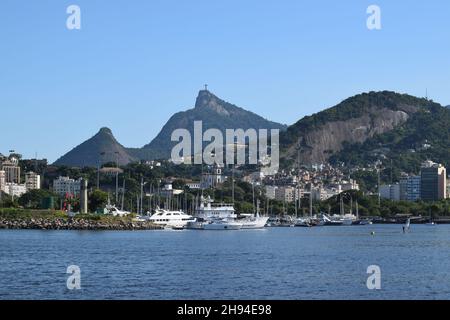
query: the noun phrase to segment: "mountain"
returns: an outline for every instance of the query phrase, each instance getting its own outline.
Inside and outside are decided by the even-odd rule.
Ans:
[[[176,129],[182,128],[190,131],[192,138],[194,121],[202,121],[204,131],[210,128],[215,128],[221,130],[225,138],[225,129],[242,129],[246,130],[250,128],[259,129],[276,129],[285,130],[286,126],[281,124],[269,121],[254,113],[243,109],[220,99],[209,91],[205,90],[201,90],[198,95],[194,108],[186,111],[176,113],[169,119],[155,139],[141,149],[128,149],[128,151],[136,157],[147,160],[156,159],[166,159],[170,158],[170,154],[173,147],[177,142],[171,142],[171,133]]]
[[[435,105],[428,100],[394,92],[385,91],[381,92],[372,92],[360,94],[345,100],[335,106],[313,115],[304,118],[288,128],[280,137],[282,163],[287,167],[299,159],[301,164],[326,163],[333,155],[335,160],[340,159],[334,155],[344,151],[347,146],[363,144],[369,139],[385,134],[407,123],[417,112],[425,110],[431,105]],[[420,126],[416,129],[420,130]]]
[[[379,160],[389,160],[395,168],[408,172],[416,172],[422,161],[428,158],[450,166],[450,109],[426,99],[388,91],[363,93],[349,98],[330,108],[302,119],[288,127],[265,119],[257,115],[222,100],[207,90],[201,90],[198,95],[194,108],[173,115],[152,142],[142,148],[126,148],[117,142],[109,128],[102,128],[95,136],[83,143],[55,162],[56,165],[83,166],[97,166],[101,159],[102,163],[116,161],[117,154],[121,165],[140,160],[165,159],[170,158],[171,149],[177,142],[170,141],[173,130],[181,128],[188,129],[193,137],[193,121],[202,121],[204,131],[210,128],[217,128],[223,132],[227,129],[280,129],[281,161],[282,167],[292,166],[298,159],[302,165],[330,162],[336,164],[343,162],[348,165],[365,166]]]
[[[61,165],[83,167],[87,166],[96,167],[99,163],[114,162],[118,161],[120,165],[124,165],[137,160],[137,159],[130,155],[127,151],[115,138],[112,132],[109,128],[101,128],[98,133],[88,140],[84,142],[60,158],[53,164],[57,165]]]
[[[345,144],[341,151],[329,158],[332,163],[343,162],[352,166],[363,166],[373,163],[378,160],[382,160],[384,168],[388,168],[390,179],[397,182],[401,172],[413,173],[418,174],[422,162],[429,159],[443,164],[448,168],[450,164],[450,108],[444,107],[431,101],[422,101],[424,106],[410,116],[407,121],[390,131],[372,137],[360,144]]]
[[[172,142],[171,139],[172,132],[176,129],[182,128],[189,129],[193,138],[193,127],[194,121],[203,121],[203,129],[204,131],[210,128],[216,128],[220,130],[224,133],[226,129],[242,129],[246,130],[250,128],[259,129],[277,129],[284,130],[287,126],[269,121],[253,113],[226,102],[220,99],[207,90],[203,90],[199,92],[194,108],[183,112],[179,112],[173,115],[165,125],[155,139],[150,143],[142,148],[124,148],[114,137],[111,130],[107,128],[102,128],[95,136],[78,146],[55,162],[54,165],[63,165],[83,167],[84,166],[97,166],[99,162],[103,163],[116,161],[116,152],[118,153],[120,165],[124,165],[134,161],[143,160],[170,159],[172,147],[178,142]],[[103,151],[105,155],[100,155]]]

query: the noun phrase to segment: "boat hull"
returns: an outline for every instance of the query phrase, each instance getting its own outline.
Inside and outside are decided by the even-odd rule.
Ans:
[[[239,223],[242,223],[242,229],[260,229],[265,228],[266,225],[269,219],[268,217],[258,217],[260,218],[246,219],[240,220]]]
[[[203,226],[203,230],[239,230],[241,229],[243,225],[241,224],[234,224],[236,223],[228,224],[230,223],[222,224],[211,223],[209,224],[204,224]]]

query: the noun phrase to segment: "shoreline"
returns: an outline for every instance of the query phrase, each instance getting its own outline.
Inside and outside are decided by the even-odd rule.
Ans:
[[[16,218],[10,219],[0,218],[0,230],[78,230],[101,231],[122,231],[145,230],[161,230],[161,227],[148,222],[144,222],[124,221],[120,220],[114,221],[94,221],[87,219],[69,219],[59,218],[55,219],[37,218]]]

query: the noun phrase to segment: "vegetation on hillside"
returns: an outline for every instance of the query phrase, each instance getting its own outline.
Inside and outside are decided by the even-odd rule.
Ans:
[[[395,111],[400,110],[404,106],[426,106],[431,103],[425,99],[418,98],[410,95],[386,91],[382,92],[372,92],[360,94],[345,100],[335,106],[315,114],[303,118],[291,126],[284,132],[280,135],[280,142],[282,146],[286,147],[297,141],[298,137],[310,131],[320,127],[329,122],[338,121],[345,121],[354,118],[360,117],[367,113],[372,107],[387,108]]]
[[[345,145],[343,150],[330,158],[330,163],[335,164],[342,162],[347,166],[357,166],[362,167],[372,164],[378,160],[381,160],[385,169],[383,176],[383,181],[389,181],[392,173],[394,181],[398,181],[399,176],[401,172],[416,174],[420,172],[420,166],[422,162],[428,159],[441,163],[448,167],[450,166],[450,110],[441,106],[432,104],[427,108],[413,114],[409,120],[402,125],[389,132],[374,137],[361,144]]]

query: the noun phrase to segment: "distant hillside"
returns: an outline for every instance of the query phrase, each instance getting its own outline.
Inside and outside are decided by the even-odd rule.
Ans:
[[[171,142],[171,135],[174,130],[181,128],[188,129],[193,137],[193,129],[194,121],[202,121],[204,131],[210,128],[216,128],[222,131],[225,138],[225,129],[237,129],[241,128],[245,130],[250,128],[259,129],[277,129],[284,130],[287,126],[267,120],[256,114],[231,104],[220,99],[210,92],[205,90],[201,90],[196,100],[195,108],[174,114],[168,121],[157,136],[152,142],[140,149],[129,149],[128,151],[138,158],[147,159],[169,159],[173,146],[177,143]]]
[[[341,151],[330,158],[331,163],[343,162],[349,165],[366,165],[380,159],[385,161],[387,166],[392,166],[395,175],[402,171],[410,173],[418,173],[420,169],[420,164],[425,160],[430,159],[450,167],[450,109],[430,101],[425,101],[424,107],[414,114],[404,123],[393,130],[373,137],[360,144],[346,144]]]
[[[280,143],[282,147],[282,161],[285,166],[289,166],[299,159],[302,164],[326,163],[335,154],[343,150],[346,145],[361,144],[367,140],[381,134],[389,132],[407,122],[411,116],[429,104],[428,100],[387,91],[373,92],[361,94],[347,99],[335,106],[313,115],[304,118],[288,128],[280,137]]]
[[[86,166],[97,166],[100,160],[102,163],[116,161],[116,151],[119,156],[119,163],[122,165],[135,161],[142,160],[169,159],[171,155],[171,151],[176,142],[171,142],[171,137],[173,130],[181,128],[188,129],[193,137],[193,127],[194,121],[203,120],[203,129],[204,131],[210,128],[217,128],[225,133],[225,129],[247,129],[252,128],[257,129],[279,129],[284,130],[286,126],[265,119],[253,113],[228,103],[220,99],[208,91],[204,90],[199,92],[199,94],[196,100],[195,108],[174,114],[164,126],[161,131],[151,143],[141,148],[125,148],[115,139],[110,129],[104,127],[93,137],[80,145],[56,161],[54,165],[63,165],[83,167]]]
[[[168,159],[173,146],[177,142],[171,142],[171,135],[174,130],[181,128],[188,129],[193,136],[193,121],[203,120],[203,129],[216,128],[221,130],[242,128],[243,129],[281,129],[280,141],[281,147],[281,167],[291,166],[299,159],[302,165],[330,162],[364,166],[377,160],[390,159],[396,169],[414,173],[422,161],[428,158],[450,166],[450,109],[426,99],[388,91],[363,93],[347,99],[335,106],[313,115],[303,118],[285,130],[286,126],[265,119],[253,113],[226,102],[220,99],[208,91],[202,90],[196,99],[195,108],[174,114],[151,143],[142,148],[128,149],[117,142],[109,128],[102,128],[95,136],[83,143],[55,162],[56,165],[83,166],[96,166],[100,162],[115,161],[118,154],[120,165],[139,160]]]
[[[120,165],[124,165],[137,160],[137,159],[130,155],[120,143],[119,144],[113,135],[112,131],[108,128],[102,128],[96,135],[81,144],[57,160],[54,164],[57,165],[61,165],[82,167],[91,166],[96,167],[99,163],[116,162],[117,156]]]

